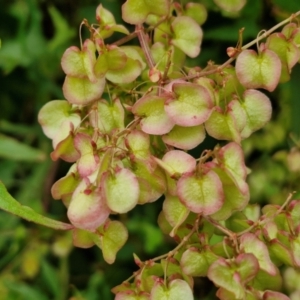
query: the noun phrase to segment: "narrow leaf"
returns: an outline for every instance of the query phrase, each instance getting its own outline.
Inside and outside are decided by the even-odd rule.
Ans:
[[[28,162],[42,161],[46,159],[46,157],[45,153],[40,150],[34,148],[13,138],[0,134],[0,156],[1,158],[13,160],[18,161],[30,161]]]
[[[22,205],[18,202],[10,195],[1,181],[0,182],[0,208],[10,213],[27,220],[41,225],[59,230],[69,230],[75,228],[71,224],[63,223],[43,216],[37,213],[29,207]]]

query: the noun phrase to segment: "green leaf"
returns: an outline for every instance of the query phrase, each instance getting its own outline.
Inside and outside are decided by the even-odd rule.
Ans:
[[[140,295],[135,294],[137,293],[133,291],[123,291],[125,292],[120,292],[116,294],[115,300],[149,300],[149,298],[148,293],[144,292],[143,291],[138,294]]]
[[[126,54],[127,58],[131,58],[131,59],[139,61],[140,64],[143,71],[145,69],[147,65],[145,62],[144,54],[141,48],[137,46],[123,46],[119,48]]]
[[[174,122],[169,116],[166,112],[164,106],[166,98],[161,96],[156,96],[150,95],[141,98],[136,102],[132,108],[132,112],[137,116],[138,116],[142,119],[140,123],[142,131],[149,134],[161,135],[169,132],[174,126]]]
[[[246,123],[241,133],[242,138],[244,139],[250,136],[253,132],[258,130],[262,128],[266,124],[270,121],[272,112],[272,108],[271,103],[268,97],[264,94],[259,91],[250,89],[245,91],[243,95],[243,99],[242,106],[245,112],[246,118]]]
[[[108,10],[103,7],[100,3],[96,9],[96,19],[100,25],[110,25],[115,24],[115,19],[112,13]]]
[[[125,53],[118,48],[114,48],[110,50],[99,55],[96,62],[94,66],[94,69],[96,76],[101,77],[99,76],[104,76],[107,71],[110,70],[116,70],[124,68],[128,59]]]
[[[60,291],[60,279],[57,273],[55,268],[49,263],[44,259],[42,259],[41,266],[41,274],[45,281],[47,288],[52,292],[50,293],[56,297],[59,295]]]
[[[269,249],[270,256],[273,261],[279,261],[279,264],[282,263],[288,266],[294,266],[295,262],[297,265],[297,254],[295,257],[296,259],[293,258],[292,251],[286,246],[277,239],[273,239],[273,240],[269,242],[268,247],[268,251]]]
[[[221,181],[223,186],[224,196],[225,198],[224,203],[220,210],[210,216],[217,220],[225,220],[229,218],[231,214],[235,211],[241,211],[248,203],[250,199],[250,194],[248,188],[241,192],[239,188],[234,181],[225,171],[217,167],[212,170],[217,173]]]
[[[70,130],[68,131],[67,129],[66,133],[68,134],[64,134],[64,132],[65,126],[62,126],[61,134],[66,136],[65,138],[61,140],[56,143],[56,140],[53,140],[54,147],[55,147],[54,151],[50,154],[52,160],[55,161],[59,159],[60,158],[68,162],[75,162],[80,156],[77,150],[75,149],[74,144],[74,137]],[[68,123],[64,123],[63,125],[69,125]]]
[[[12,297],[8,298],[8,300],[17,299],[34,299],[45,300],[50,299],[46,296],[45,295],[45,291],[42,292],[40,289],[35,286],[32,286],[32,287],[28,284],[26,284],[21,281],[16,281],[18,282],[7,280],[7,279],[4,281],[5,285],[10,292],[10,295],[14,295]]]
[[[245,5],[246,4],[246,0],[214,0],[215,3],[222,9],[228,12],[230,12],[232,13],[240,11]]]
[[[57,181],[52,185],[51,192],[53,198],[57,200],[61,199],[64,195],[72,194],[78,185],[80,181],[80,180],[79,176],[72,172],[71,172]]]
[[[282,68],[280,76],[280,82],[285,82],[289,80],[290,76],[291,70],[295,64],[299,61],[300,56],[300,52],[297,45],[296,45],[292,42],[291,41],[286,39],[284,35],[280,33],[274,33],[268,37],[266,44],[267,48],[274,52],[279,58],[281,62]]]
[[[89,118],[90,122],[93,127],[98,129],[101,133],[105,133],[107,134],[111,133],[114,129],[124,129],[124,109],[119,99],[117,97],[111,105],[108,101],[103,99],[98,101],[92,108],[90,111]]]
[[[6,159],[17,161],[22,161],[37,162],[42,161],[46,159],[46,156],[44,152],[40,150],[34,148],[13,138],[0,134],[0,157]]]
[[[144,160],[140,160],[136,161],[133,165],[133,169],[134,173],[137,177],[138,181],[140,190],[138,204],[142,204],[155,201],[160,198],[166,189],[165,174],[161,168],[157,167],[153,170],[153,162],[150,156],[150,159],[146,161]]]
[[[137,158],[143,160],[149,158],[150,154],[150,139],[149,135],[139,130],[132,130],[126,137],[125,143],[126,143],[127,148],[129,148],[133,155]]]
[[[106,74],[106,79],[114,83],[121,84],[127,84],[132,82],[141,74],[142,70],[142,66],[139,60],[133,59],[128,57],[126,63],[123,68],[113,69],[108,69],[107,73]]]
[[[108,68],[108,70],[117,70],[121,69],[125,67],[128,60],[128,58],[126,54],[120,49],[122,48],[112,48],[111,50],[106,53],[106,57]]]
[[[183,272],[188,275],[193,276],[207,276],[207,274],[209,267],[219,258],[208,248],[206,248],[201,251],[195,247],[191,247],[185,251],[182,256],[180,262],[181,267]]]
[[[128,169],[124,168],[119,168],[112,174],[108,171],[103,174],[101,180],[101,186],[102,194],[108,206],[113,212],[120,213],[125,213],[129,211],[136,206],[137,202],[138,202],[140,190],[139,189],[139,184],[136,176],[133,172]]]
[[[41,225],[59,230],[69,230],[73,228],[72,224],[63,223],[43,216],[37,213],[27,206],[23,206],[12,197],[7,191],[5,187],[0,180],[0,208],[10,213],[27,220]]]
[[[300,201],[298,200],[294,200],[292,201],[291,201],[288,207],[288,210],[291,215],[294,225],[295,226],[296,226],[300,225]],[[297,151],[296,153],[298,153]],[[296,157],[298,157],[297,155]]]
[[[289,300],[291,299],[287,296],[279,292],[271,291],[265,291],[263,295],[263,300]]]
[[[105,84],[105,78],[97,78],[93,83],[87,78],[82,78],[74,77],[67,75],[64,82],[63,87],[63,92],[65,97],[70,103],[80,105],[86,105],[100,98],[104,90]]]
[[[174,123],[183,127],[196,126],[201,124],[205,122],[209,117],[213,104],[210,94],[207,89],[201,86],[195,84],[187,83],[175,83],[171,86],[175,95],[174,97],[167,100],[165,104],[165,110]]]
[[[257,290],[263,290],[263,291],[267,290],[280,291],[282,287],[282,280],[283,282],[282,276],[278,269],[276,270],[276,274],[272,276],[267,272],[261,269],[260,269],[251,283],[252,287]]]
[[[173,228],[166,219],[165,215],[164,215],[163,211],[161,211],[158,217],[158,221],[157,221],[160,228],[163,233],[167,235],[170,233]]]
[[[186,281],[179,279],[175,279],[170,282],[168,287],[166,287],[161,283],[159,282],[155,284],[151,291],[151,294],[150,299],[161,300],[181,300],[183,299],[188,300],[192,300],[194,299],[192,291],[190,287]]]
[[[208,273],[208,277],[212,282],[213,280],[214,284],[225,289],[232,293],[233,293],[237,300],[238,299],[243,299],[245,295],[245,289],[241,280],[240,275],[237,270],[233,269],[230,264],[227,260],[223,258],[220,258],[212,264],[209,268]]]
[[[93,231],[105,222],[110,214],[110,210],[107,206],[104,199],[101,196],[101,191],[98,189],[91,189],[87,184],[83,179],[73,193],[68,209],[67,215],[72,224],[77,228]]]
[[[117,24],[113,24],[115,25],[111,25],[101,26],[97,31],[97,32],[101,38],[101,39],[105,39],[109,37],[115,32],[117,32],[122,33],[127,35],[130,33],[128,29],[125,26]]]
[[[168,76],[171,78],[176,76],[175,74],[177,73],[179,69],[183,67],[185,61],[186,55],[178,48],[172,45],[169,45],[165,43],[160,42],[156,42],[152,45],[151,49],[151,53],[155,62],[156,70],[161,72],[161,73],[165,72],[168,68]],[[163,35],[162,39],[166,40],[166,35],[165,31],[160,31]],[[161,27],[159,25],[155,30],[154,35],[158,31],[160,32],[159,28]],[[173,62],[170,66],[169,61]],[[171,53],[171,54],[166,55],[168,54],[166,53]]]
[[[242,193],[248,193],[248,186],[245,181],[247,175],[247,171],[244,158],[244,153],[241,147],[237,143],[231,142],[225,146],[220,149],[218,153],[217,160],[218,164],[233,180]]]
[[[128,233],[126,228],[121,222],[117,221],[112,221],[108,220],[103,226],[103,231],[100,238],[100,243],[104,258],[107,263],[111,264],[115,262],[117,252],[121,249],[127,240],[128,236]]]
[[[156,160],[165,171],[172,177],[177,175],[177,176],[182,174],[194,172],[196,168],[196,162],[195,158],[188,154],[180,150],[171,150],[165,154],[162,159],[163,160],[156,159]]]
[[[94,72],[94,65],[96,61],[95,51],[96,49],[94,43],[88,38],[83,45],[83,52],[78,47],[74,46],[70,47],[64,53],[61,62],[63,70],[65,74],[73,77],[77,77],[82,78],[87,76],[91,82],[95,82],[96,78]]]
[[[149,14],[153,14],[161,16],[166,15],[168,15],[169,9],[169,1],[165,0],[127,0],[122,6],[122,17],[124,21],[130,24],[140,24],[144,22]]]
[[[163,276],[164,272],[163,268],[161,263],[154,263],[149,266],[145,266],[142,273],[141,280],[141,286],[143,290],[150,294],[151,291],[157,281],[161,281],[159,277]]]
[[[170,234],[172,237],[175,235],[178,228],[186,219],[188,216],[190,211],[182,204],[177,196],[166,195],[163,204],[163,210],[165,217],[169,223],[173,228]]]
[[[247,283],[253,279],[255,277],[259,270],[259,264],[255,256],[251,254],[239,254],[235,259],[235,263],[241,276],[241,279],[243,283]]]
[[[176,125],[171,129],[171,131],[166,134],[162,136],[164,143],[183,150],[190,150],[198,146],[205,138],[205,132],[204,127],[201,123],[201,125],[188,127],[184,127]]]
[[[99,156],[96,154],[94,152],[95,145],[93,141],[92,142],[92,137],[84,133],[78,132],[80,133],[77,133],[74,139],[74,145],[80,156],[76,163],[77,163],[77,168],[79,175],[83,178],[88,176],[98,169],[100,161],[99,160]]]
[[[260,268],[269,274],[274,276],[277,272],[277,268],[276,267],[272,262],[269,256],[269,253],[266,245],[255,236],[254,234],[250,233],[246,233],[240,237],[240,248],[246,253],[252,253],[257,259],[259,263]]]
[[[300,39],[300,28],[296,25],[298,24],[294,23],[291,22],[284,26],[281,32],[286,38],[287,40],[292,41],[297,45]]]
[[[254,255],[250,254],[239,254],[235,259],[227,260],[223,258],[220,258],[216,261],[209,267],[208,274],[208,278],[214,282],[218,286],[234,294],[237,299],[245,299],[246,291],[245,284],[252,280],[256,275],[259,270],[259,266],[257,260]]]
[[[220,209],[224,202],[224,195],[221,181],[216,173],[212,171],[207,172],[207,173],[200,176],[187,174],[182,176],[177,183],[177,192],[180,200],[187,208],[196,213],[201,213],[204,215],[208,215],[212,214],[216,212]]]
[[[53,52],[60,47],[66,44],[71,39],[76,35],[76,31],[75,28],[71,28],[68,22],[64,17],[60,11],[54,6],[48,6],[48,9],[55,32],[53,38],[49,41],[48,46],[49,52]]]
[[[281,71],[281,62],[277,54],[265,47],[258,55],[254,50],[243,50],[239,55],[236,61],[236,73],[238,78],[242,85],[243,85],[247,88],[255,89],[256,88],[263,88],[271,92],[275,89],[279,82]]]
[[[298,236],[293,238],[291,241],[291,247],[292,253],[296,266],[300,266],[300,236],[298,232]]]
[[[237,143],[241,143],[241,136],[240,132],[242,131],[246,124],[246,114],[238,100],[233,100],[227,105],[225,113],[224,111],[223,113],[221,108],[217,106],[214,108],[209,118],[205,123],[205,127],[208,134],[216,139],[223,140],[229,140],[234,141]]]
[[[24,49],[26,46],[17,39],[13,39],[5,41],[2,46],[0,55],[1,55],[0,65],[3,70],[7,74],[11,72],[18,66],[27,67],[29,66],[32,60],[32,58],[30,54],[26,50],[26,55],[24,55]]]
[[[225,221],[225,223],[227,228],[230,230],[234,232],[241,232],[250,228],[252,222],[249,222],[249,221],[245,215],[244,212],[238,211],[234,213]]]
[[[75,229],[72,232],[72,240],[75,247],[77,247],[84,248],[84,249],[92,247],[95,243],[93,238],[94,234],[92,232],[77,228],[73,228]]]
[[[66,126],[67,123],[72,124],[75,130],[82,120],[79,114],[72,112],[72,105],[64,100],[54,100],[47,103],[43,106],[39,112],[38,116],[38,120],[43,129],[45,135],[51,139],[55,139],[57,145],[57,142],[62,140],[66,137],[64,131],[62,134],[62,126],[67,127],[68,134],[70,130],[70,126]],[[56,137],[59,136],[59,138]]]
[[[202,30],[195,20],[187,16],[177,16],[171,25],[174,33],[174,37],[171,41],[171,43],[182,51],[188,56],[193,58],[199,55],[200,51],[200,47],[202,40],[203,34]]]
[[[185,8],[184,15],[188,16],[195,20],[199,25],[202,25],[206,21],[208,13],[206,8],[203,4],[190,2],[186,4]]]

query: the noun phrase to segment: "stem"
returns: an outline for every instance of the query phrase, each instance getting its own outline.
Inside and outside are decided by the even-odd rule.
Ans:
[[[137,32],[135,31],[126,36],[111,44],[114,45],[118,46],[122,45],[136,37],[137,37]],[[162,19],[153,26],[148,27],[145,31],[147,33],[153,30],[162,23],[166,20],[166,17],[163,17]]]
[[[290,17],[279,23],[267,31],[266,31],[254,40],[250,42],[239,49],[243,50],[247,49],[254,45],[263,39],[268,37],[269,35],[282,26],[290,22],[295,18],[300,15],[300,11],[298,11],[290,16]],[[200,72],[193,75],[187,76],[182,79],[188,80],[205,76],[219,72],[236,59],[239,53],[239,51],[236,55],[229,59],[224,63],[220,66],[219,66],[214,69],[207,71]]]
[[[240,232],[239,232],[235,235],[237,235],[237,237],[243,236],[242,235],[249,232],[254,228],[260,224],[259,221],[257,221],[248,228]]]
[[[157,261],[167,257],[175,256],[174,255],[189,239],[196,231],[196,227],[195,225],[188,235],[186,235],[178,245],[172,250],[166,254],[161,255],[156,257],[157,258],[152,259],[152,261]],[[196,220],[195,224],[198,223]]]
[[[293,193],[290,193],[285,201],[279,209],[272,215],[263,220],[260,220],[260,219],[253,224],[248,228],[236,234],[238,237],[241,236],[246,233],[251,231],[254,228],[258,226],[262,226],[266,223],[273,219],[282,212],[283,209],[287,206],[295,192],[291,192]]]
[[[170,49],[167,54],[168,56],[167,65],[166,63],[165,69],[163,74],[162,79],[163,82],[167,80],[168,74],[168,72],[170,68],[172,62],[171,58],[172,52]]]
[[[141,271],[141,269],[139,270],[138,271],[133,273],[130,277],[123,281],[123,283],[130,282],[130,280],[137,276]]]
[[[220,224],[216,221],[210,217],[208,216],[206,216],[205,219],[221,231],[227,235],[232,239],[234,240],[236,236],[236,233],[233,232],[228,229]]]
[[[148,261],[154,262],[162,259],[167,258],[174,256],[177,251],[188,241],[191,236],[195,233],[199,226],[199,220],[201,216],[202,215],[199,215],[195,222],[193,227],[189,234],[185,236],[179,244],[172,250],[167,253],[156,257]],[[135,272],[127,279],[123,282],[128,282],[136,276],[141,272],[141,269]],[[143,263],[143,266],[147,265],[147,261]]]
[[[279,23],[267,31],[266,31],[256,39],[254,41],[250,42],[242,47],[241,49],[243,50],[247,49],[258,42],[267,37],[277,29],[281,27],[287,23],[291,22],[293,19],[300,15],[300,11],[299,11],[296,13],[291,15],[290,17]]]
[[[292,198],[292,196],[296,193],[295,191],[291,193],[290,192],[286,200],[278,210],[277,210],[275,215],[274,216],[274,217],[280,214],[282,211],[288,204]]]
[[[81,51],[83,46],[82,42],[82,38],[81,33],[82,27],[85,23],[84,20],[83,20],[80,25],[79,28],[79,32],[80,46]]]
[[[144,29],[142,25],[136,25],[136,31],[141,47],[143,51],[148,65],[151,71],[155,66],[155,63],[151,53],[150,50],[149,45],[146,39],[145,32],[144,34]]]

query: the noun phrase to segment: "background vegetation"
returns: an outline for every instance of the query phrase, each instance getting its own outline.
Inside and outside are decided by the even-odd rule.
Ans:
[[[51,185],[59,178],[65,174],[69,166],[62,161],[52,162],[48,156],[52,150],[51,143],[43,134],[37,119],[38,110],[47,102],[53,99],[63,99],[61,88],[64,76],[60,66],[60,59],[65,49],[72,45],[79,45],[78,30],[80,23],[84,17],[91,23],[95,20],[94,12],[99,2],[94,0],[61,1],[57,0],[22,0],[8,1],[0,0],[0,36],[2,43],[0,54],[0,178],[14,197],[23,204],[32,207],[38,212],[66,222],[65,209],[61,202],[52,200],[50,192]],[[104,262],[100,250],[95,247],[88,250],[73,248],[69,234],[39,227],[0,211],[0,294],[2,299],[53,299],[58,300],[71,299],[113,299],[110,289],[131,275],[135,269],[132,253],[137,253],[141,259],[147,259],[166,252],[173,247],[171,240],[162,234],[157,225],[156,219],[161,208],[161,201],[157,201],[154,205],[139,206],[127,216],[122,216],[130,235],[129,240],[120,252],[114,265],[110,266]],[[282,203],[291,191],[300,191],[300,105],[299,92],[300,64],[293,69],[292,79],[288,83],[282,84],[270,96],[274,109],[272,121],[261,131],[248,138],[243,145],[247,158],[247,166],[253,171],[249,178],[252,203]],[[243,38],[245,43],[255,38],[261,29],[267,29],[300,8],[298,1],[274,0],[250,0],[239,15],[229,15],[219,10],[212,0],[198,0],[209,8],[208,21],[203,25],[204,39],[200,56],[192,60],[188,64],[203,66],[210,60],[220,63],[226,60],[226,47],[236,45],[240,28],[245,27]],[[215,299],[213,286],[205,279],[196,279],[195,299]],[[116,0],[101,1],[104,7],[113,12],[118,23],[122,22],[120,9],[123,2]],[[204,148],[210,148],[217,142],[208,138],[201,145],[201,149],[194,149],[192,153],[198,153]],[[290,283],[284,285],[288,294],[296,288]]]

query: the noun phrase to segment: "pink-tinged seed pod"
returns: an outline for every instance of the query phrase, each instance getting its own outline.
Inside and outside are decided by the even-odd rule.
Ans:
[[[109,209],[103,200],[100,194],[100,190],[92,190],[87,188],[86,184],[83,180],[79,185],[74,192],[69,206],[67,215],[71,223],[76,227],[81,229],[94,231],[98,227],[103,224],[108,217],[110,213]]]

